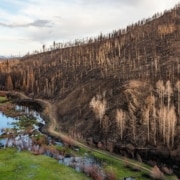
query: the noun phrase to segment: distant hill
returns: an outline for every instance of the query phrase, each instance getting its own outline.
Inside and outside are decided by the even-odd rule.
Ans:
[[[5,56],[1,56],[0,54],[0,60],[5,60],[7,58]]]
[[[14,56],[4,56],[0,55],[0,60],[7,60],[8,59],[9,60],[20,59],[20,57]]]
[[[125,29],[116,30],[107,35],[101,35],[97,38],[91,38],[87,41],[76,41],[73,43],[60,44],[52,50],[42,53],[26,56],[19,60],[0,64],[0,85],[8,90],[20,90],[28,94],[34,93],[35,97],[53,100],[57,108],[57,114],[59,122],[59,129],[89,143],[102,148],[130,156],[135,156],[132,151],[139,148],[157,149],[151,158],[155,158],[161,155],[164,157],[170,157],[175,161],[180,162],[180,54],[180,5],[178,4],[173,9],[165,11],[163,14],[156,14],[151,18],[139,21],[129,26]],[[130,149],[123,150],[126,145]]]

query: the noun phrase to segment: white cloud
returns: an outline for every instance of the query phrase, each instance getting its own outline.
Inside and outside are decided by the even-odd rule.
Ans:
[[[54,41],[72,40],[76,38],[80,38],[97,35],[101,32],[106,33],[113,31],[111,30],[122,28],[132,23],[144,18],[151,17],[154,13],[164,11],[162,10],[172,8],[179,1],[175,0],[126,0],[90,0],[92,1],[84,0],[28,0],[24,1],[20,0],[1,0],[0,7],[2,3],[6,3],[6,9],[0,9],[0,47],[2,55],[5,55],[12,52],[22,53],[36,49],[40,49],[43,43],[48,44],[52,43]],[[6,43],[6,47],[2,45]],[[11,44],[11,37],[13,42]],[[8,4],[9,10],[7,7]]]

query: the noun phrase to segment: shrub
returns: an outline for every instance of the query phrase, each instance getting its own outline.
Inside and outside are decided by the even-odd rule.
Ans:
[[[150,175],[153,179],[160,180],[164,180],[165,176],[164,178],[164,175],[156,165],[152,168]]]
[[[162,168],[162,170],[163,172],[168,175],[172,175],[173,174],[173,170],[172,169],[165,166]]]

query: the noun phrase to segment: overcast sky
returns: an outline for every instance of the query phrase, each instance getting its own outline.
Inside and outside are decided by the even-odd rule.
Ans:
[[[47,47],[54,43],[53,41],[59,42],[96,36],[101,32],[105,34],[111,32],[115,29],[123,28],[130,24],[142,19],[150,17],[157,12],[162,12],[166,9],[173,8],[180,0],[0,0],[0,55],[23,55],[29,51],[38,50],[42,49],[43,43]]]

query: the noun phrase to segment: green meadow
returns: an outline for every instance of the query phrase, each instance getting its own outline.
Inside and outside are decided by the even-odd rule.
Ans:
[[[78,172],[73,169],[69,167],[67,167],[58,163],[58,161],[52,158],[42,155],[37,156],[33,155],[29,152],[26,151],[22,152],[18,152],[17,149],[11,148],[8,148],[4,149],[0,149],[0,179],[3,180],[56,180],[88,180],[89,178],[83,174]]]

